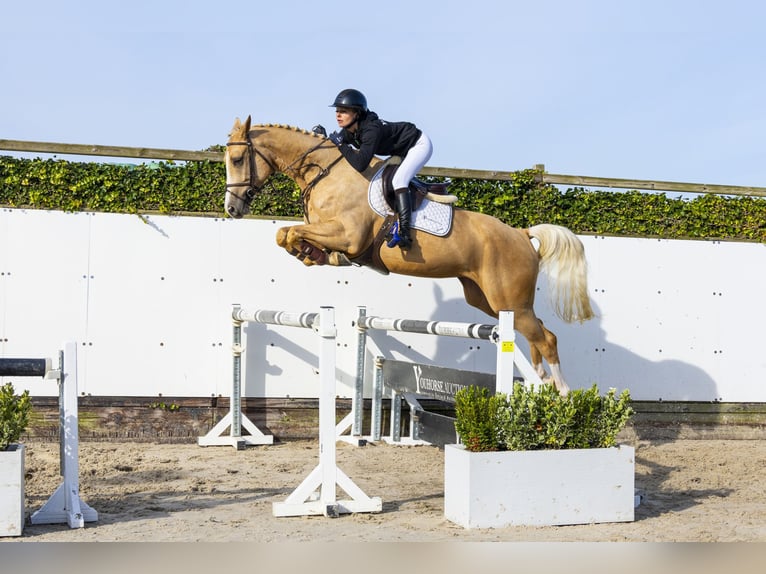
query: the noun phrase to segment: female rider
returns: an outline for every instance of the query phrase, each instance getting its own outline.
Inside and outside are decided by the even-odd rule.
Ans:
[[[413,124],[408,122],[387,122],[379,118],[376,113],[368,109],[366,97],[359,91],[354,89],[345,89],[339,93],[330,107],[335,107],[337,124],[342,130],[330,134],[329,138],[336,144],[347,161],[359,172],[366,171],[374,155],[393,156],[400,156],[402,161],[393,178],[392,182],[395,193],[399,225],[398,233],[400,249],[407,250],[411,247],[410,226],[412,205],[408,185],[430,158],[433,150],[430,138]]]

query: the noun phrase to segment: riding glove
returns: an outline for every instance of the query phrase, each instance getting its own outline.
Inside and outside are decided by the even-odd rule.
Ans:
[[[340,147],[343,142],[343,137],[342,133],[336,131],[329,134],[328,138],[336,145]]]

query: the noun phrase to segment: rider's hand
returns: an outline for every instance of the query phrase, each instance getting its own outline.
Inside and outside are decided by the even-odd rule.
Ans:
[[[329,134],[328,138],[336,145],[339,146],[343,143],[343,136],[341,132],[336,131]]]
[[[312,132],[319,135],[324,136],[325,136],[326,138],[327,134],[326,130],[320,123],[312,128]]]

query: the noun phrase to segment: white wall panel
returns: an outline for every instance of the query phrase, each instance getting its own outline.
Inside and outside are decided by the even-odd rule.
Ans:
[[[92,215],[85,213],[67,213],[2,209],[0,213],[0,307],[0,355],[12,357],[51,358],[56,366],[63,341],[83,341],[86,331],[88,287],[88,249]],[[31,378],[4,377],[0,382],[13,381],[15,390],[28,389],[33,395],[56,396],[59,390],[55,381]]]
[[[495,321],[464,303],[460,283],[454,279],[432,280],[380,274],[365,268],[308,268],[275,245],[275,233],[284,221],[47,212],[0,209],[0,353],[4,356],[54,356],[64,339],[80,342],[80,391],[94,395],[177,396],[229,395],[231,388],[231,307],[234,302],[250,308],[313,312],[323,305],[336,307],[339,395],[351,397],[356,369],[357,332],[352,326],[358,306],[366,306],[368,316],[488,323]],[[766,290],[766,246],[757,244],[594,237],[584,236],[595,319],[582,324],[565,325],[551,313],[544,275],[539,282],[537,311],[547,326],[558,335],[562,367],[571,387],[629,388],[634,399],[766,401],[766,354],[760,352],[755,327],[766,322],[766,308],[760,298]],[[245,396],[305,397],[318,396],[318,341],[313,331],[296,328],[245,324]],[[495,349],[489,342],[399,333],[370,332],[367,354],[486,372],[495,371]],[[50,383],[28,379],[33,395],[56,394]],[[372,372],[368,368],[366,384],[368,397]]]
[[[566,375],[579,387],[595,381],[602,387],[630,388],[633,398],[652,400],[692,400],[765,401],[766,390],[754,381],[766,372],[766,365],[754,348],[754,326],[766,319],[766,310],[758,294],[766,291],[766,247],[760,244],[589,237],[582,237],[589,261],[591,290],[598,317],[584,325],[563,325],[555,319],[547,318],[546,323],[557,332]],[[546,316],[543,296],[538,300],[541,316]]]
[[[86,391],[101,394],[208,396],[217,392],[223,355],[229,351],[223,347],[229,337],[225,316],[228,305],[221,305],[220,247],[218,239],[220,223],[216,219],[198,218],[191,226],[188,218],[149,216],[145,217],[99,214],[94,217],[91,250],[92,282],[88,323],[88,354],[98,354],[101,360],[88,364]],[[102,392],[106,380],[109,392]]]

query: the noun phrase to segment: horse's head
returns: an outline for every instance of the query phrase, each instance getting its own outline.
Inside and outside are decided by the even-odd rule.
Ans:
[[[249,115],[244,124],[237,118],[230,134],[225,155],[226,177],[225,211],[230,216],[234,218],[240,218],[249,212],[251,203],[265,181],[275,170],[273,163],[254,147],[250,134],[251,120]]]

